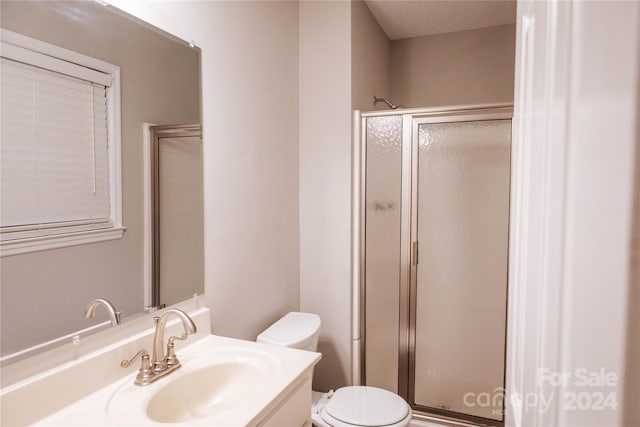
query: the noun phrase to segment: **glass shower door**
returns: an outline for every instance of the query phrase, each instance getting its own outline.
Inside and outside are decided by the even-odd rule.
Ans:
[[[417,241],[418,260],[412,286],[413,357],[410,361],[410,400],[418,408],[443,410],[496,420],[503,420],[502,390],[504,383],[504,365],[506,314],[510,156],[511,120],[485,120],[444,123],[423,123],[418,125],[417,169],[414,196],[415,222],[414,237]],[[488,393],[491,399],[478,399],[481,393]]]
[[[365,368],[364,373],[367,384],[396,392],[398,388],[398,320],[400,303],[399,296],[399,271],[401,267],[401,228],[402,134],[403,117],[399,116],[372,117],[366,120],[365,178],[366,182],[365,206],[365,245],[366,261],[364,275],[366,279],[365,323],[368,333],[365,342]]]

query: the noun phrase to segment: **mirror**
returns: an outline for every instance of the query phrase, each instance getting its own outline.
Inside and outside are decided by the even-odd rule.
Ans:
[[[51,344],[69,342],[71,335],[88,328],[95,330],[108,326],[108,315],[100,306],[93,319],[87,320],[84,316],[86,305],[95,298],[107,298],[122,313],[124,321],[144,312],[151,286],[150,261],[146,250],[149,224],[145,215],[148,188],[145,184],[145,145],[149,143],[144,130],[144,124],[162,125],[200,123],[200,51],[187,43],[102,4],[92,1],[1,1],[0,26],[4,29],[120,66],[121,75],[121,134],[122,218],[126,231],[121,239],[1,257],[0,261],[1,323],[0,339],[3,363],[11,359],[5,356],[35,347],[44,349]],[[180,279],[175,278],[162,285],[170,289],[161,302],[168,305],[178,302],[177,298],[203,292],[202,274],[196,274]],[[202,259],[202,244],[181,245],[181,269],[190,270],[189,260]],[[202,216],[202,204],[196,204],[188,210]],[[172,282],[179,282],[183,289],[172,293]],[[200,260],[194,264],[194,269],[202,269]],[[202,229],[189,231],[195,235],[202,234]],[[164,156],[170,156],[173,151],[165,151]],[[180,215],[179,209],[173,215]]]

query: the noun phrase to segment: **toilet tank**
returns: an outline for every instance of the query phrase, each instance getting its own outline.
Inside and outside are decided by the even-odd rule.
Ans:
[[[319,316],[315,314],[298,312],[291,312],[281,318],[260,334],[257,338],[257,342],[310,351],[316,351],[321,321]]]

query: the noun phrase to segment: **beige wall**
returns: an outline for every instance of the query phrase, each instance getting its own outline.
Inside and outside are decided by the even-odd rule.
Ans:
[[[640,366],[637,362],[640,358],[640,330],[637,326],[640,322],[640,108],[636,115],[636,131],[634,197],[632,216],[632,224],[629,291],[628,299],[627,344],[625,376],[625,400],[623,404],[624,412],[624,425],[640,425],[640,406],[636,402],[640,401]],[[637,99],[640,103],[640,83],[637,87]]]
[[[300,117],[299,148],[300,202],[300,310],[319,314],[322,320],[319,348],[324,357],[316,369],[314,389],[326,390],[348,384],[350,376],[350,217],[351,89],[351,5],[347,2],[310,2],[300,2],[299,51],[300,95],[299,99]]]
[[[631,242],[631,269],[628,301],[627,338],[626,366],[625,375],[625,386],[624,425],[640,425],[640,406],[636,405],[640,398],[640,365],[638,361],[640,357],[640,330],[637,326],[640,322],[640,143],[636,147],[637,153],[636,157],[635,200],[633,219],[633,232]],[[637,123],[640,124],[640,116]]]
[[[515,24],[509,24],[480,29],[391,41],[390,73],[391,77],[391,98],[394,103],[409,107],[424,107],[481,103],[513,102],[514,71],[515,61]]]
[[[390,87],[389,62],[391,53],[389,40],[363,1],[356,0],[351,3],[351,102],[352,108],[367,111],[386,109],[387,107],[383,102],[374,107],[372,100],[374,95],[378,97],[390,97]]]
[[[142,312],[143,305],[143,122],[163,124],[193,122],[200,122],[199,81],[199,57],[198,52],[107,10],[93,1],[71,5],[83,19],[68,15],[69,5],[62,7],[59,2],[19,2],[1,1],[1,27],[121,66],[123,222],[127,229],[122,239],[2,258],[0,262],[1,272],[1,321],[2,353],[6,354],[78,330],[108,318],[100,309],[93,321],[86,320],[83,315],[87,303],[97,297],[105,297],[126,315]]]
[[[286,313],[299,308],[298,197],[298,8],[297,2],[225,1],[214,2],[192,1],[172,2],[113,0],[115,6],[186,40],[193,40],[202,50],[202,77],[205,239],[205,283],[206,303],[212,308],[212,331],[216,334],[252,340],[271,323]]]

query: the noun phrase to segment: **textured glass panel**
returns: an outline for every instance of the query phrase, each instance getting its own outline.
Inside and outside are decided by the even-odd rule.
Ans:
[[[491,400],[495,405],[466,405],[464,399],[466,393],[499,395],[504,381],[504,371],[507,271],[511,120],[506,120],[485,121],[420,125],[419,133],[418,214],[419,263],[417,271],[415,373],[415,404],[488,418],[502,420],[502,399]]]
[[[397,392],[398,352],[399,273],[400,263],[400,219],[402,148],[402,116],[368,118],[366,128],[366,192],[365,235],[366,267],[365,271],[366,295],[365,313],[366,333],[366,383]]]
[[[195,293],[201,293],[204,282],[203,239],[203,189],[202,144],[199,137],[178,137],[174,138],[160,138],[159,149],[160,259],[160,303],[170,304],[190,298]]]

